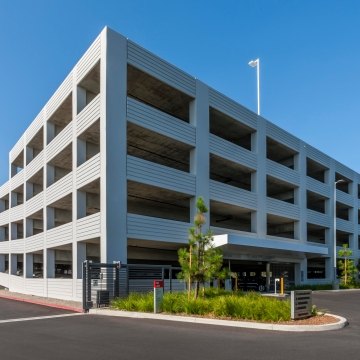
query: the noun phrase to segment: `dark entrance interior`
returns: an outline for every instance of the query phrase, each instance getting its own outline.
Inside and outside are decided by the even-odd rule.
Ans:
[[[266,291],[266,262],[246,261],[238,261],[230,260],[230,268],[232,273],[237,275],[237,280],[234,276],[232,279],[232,289],[235,290],[236,288],[235,282],[237,281],[237,289],[245,291],[259,291],[261,292]],[[290,286],[294,285],[294,280],[295,276],[294,271],[294,264],[288,263],[270,263],[270,284],[269,291],[274,292],[274,280],[283,276],[285,283],[285,290]]]

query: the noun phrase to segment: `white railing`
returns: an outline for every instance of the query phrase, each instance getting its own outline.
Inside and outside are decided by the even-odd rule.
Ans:
[[[46,160],[47,162],[60,153],[67,145],[71,143],[72,140],[73,122],[70,122],[49,144],[47,147],[46,152]]]
[[[46,231],[46,247],[52,247],[59,246],[67,244],[72,243],[73,237],[73,223],[71,222]]]
[[[67,300],[73,300],[73,280],[71,279],[47,279],[47,297],[51,298],[55,298]]]
[[[71,92],[72,90],[72,83],[73,77],[71,72],[65,79],[50,99],[47,103],[45,107],[46,111],[46,118],[48,119],[59,107]]]
[[[25,177],[24,176],[25,173],[23,168],[22,170],[11,178],[10,182],[11,190],[13,190],[17,188],[21,185],[23,185]]]
[[[28,294],[44,297],[46,295],[45,292],[45,282],[46,280],[39,278],[34,279],[28,278],[26,279],[25,280],[25,293]]]
[[[20,205],[15,206],[10,209],[10,220],[11,222],[22,219],[24,216],[25,205],[24,204],[20,204]]]
[[[25,206],[25,215],[28,216],[36,212],[44,207],[44,193],[42,190],[42,192],[36,195],[30,199],[26,201]]]
[[[28,180],[35,174],[44,166],[44,150],[42,150],[35,158],[31,160],[31,161],[26,167],[26,180]]]
[[[10,252],[13,253],[24,253],[25,247],[24,239],[15,239],[17,240],[13,240],[9,241],[10,247]]]
[[[44,241],[45,237],[44,232],[36,235],[34,235],[25,239],[25,248],[26,252],[32,252],[36,251],[41,250],[44,248]]]
[[[100,177],[101,168],[100,165],[100,153],[98,153],[90,159],[84,163],[79,166],[76,171],[76,188],[80,188],[89,183]]]
[[[73,173],[71,172],[46,189],[46,199],[47,205],[52,203],[61,198],[72,192],[73,188]]]
[[[10,221],[10,209],[9,209],[7,210],[6,210],[0,213],[0,226],[8,224]]]
[[[86,75],[96,63],[100,58],[101,52],[101,35],[99,35],[91,45],[84,55],[83,55],[79,61],[76,66],[76,78],[77,82],[81,81],[82,78],[86,76]]]
[[[100,237],[101,233],[101,213],[99,212],[97,213],[77,220],[76,227],[76,237],[77,241],[80,241],[97,237]]]
[[[79,114],[76,119],[76,130],[77,136],[80,134],[96,121],[96,120],[100,118],[100,94],[98,94]]]

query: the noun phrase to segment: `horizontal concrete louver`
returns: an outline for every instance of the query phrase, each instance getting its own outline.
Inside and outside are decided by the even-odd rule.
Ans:
[[[210,181],[210,196],[211,200],[214,200],[225,203],[243,207],[250,209],[256,209],[257,205],[257,196],[255,193],[248,191],[232,186],[221,183],[211,180]]]
[[[300,147],[301,141],[297,138],[291,134],[272,123],[268,121],[266,123],[266,135],[284,145],[296,151],[300,151]]]
[[[82,241],[88,239],[99,237],[101,234],[101,216],[100,212],[95,214],[91,215],[78,220],[77,219],[76,230],[76,236],[78,241]]]
[[[190,145],[195,146],[195,127],[150,106],[144,104],[132,98],[127,98],[127,117],[128,121],[135,124],[158,133]]]
[[[298,220],[300,216],[300,210],[298,206],[293,204],[287,203],[283,201],[275,199],[269,198],[267,198],[266,204],[267,213],[284,217]]]
[[[226,159],[237,163],[241,163],[243,165],[255,170],[257,166],[257,161],[256,154],[250,151],[240,147],[236,145],[213,134],[210,134],[210,153],[214,154]]]
[[[239,121],[248,126],[254,129],[258,128],[257,127],[257,114],[256,114],[243,106],[237,103],[233,100],[211,88],[209,88],[209,105],[214,108],[226,114],[234,119]]]
[[[147,240],[156,240],[168,242],[181,243],[187,243],[188,234],[188,230],[191,225],[186,223],[176,221],[157,218],[139,215],[132,214],[128,214],[127,219],[127,224],[128,238],[133,238]]]
[[[271,160],[267,159],[266,162],[266,170],[268,175],[272,176],[290,183],[299,186],[300,182],[300,175],[298,172],[291,169],[287,167],[277,163]]]
[[[54,94],[50,99],[46,105],[45,107],[46,115],[46,120],[50,118],[52,114],[56,111],[63,101],[68,97],[72,90],[72,86],[73,76],[71,72],[62,83]]]
[[[130,180],[179,192],[183,192],[184,194],[195,195],[195,183],[196,179],[194,175],[187,173],[161,165],[128,155],[127,158],[127,178]]]
[[[44,120],[45,116],[44,115],[45,111],[43,109],[36,117],[30,125],[26,131],[25,135],[26,137],[26,143],[29,143],[31,140],[41,128],[44,124]]]
[[[99,153],[78,167],[76,171],[76,186],[78,189],[95,180],[100,177],[100,173],[101,169],[100,165],[100,153]]]
[[[92,44],[88,50],[86,52],[81,58],[77,64],[76,69],[76,82],[79,83],[96,64],[99,60],[101,55],[101,36],[99,36]]]
[[[85,130],[91,126],[94,122],[100,118],[100,94],[98,94],[92,101],[84,110],[80,112],[76,119],[76,132],[77,136],[84,132]]]
[[[72,223],[69,223],[62,225],[47,231],[46,234],[46,246],[50,248],[53,247],[64,245],[72,243],[73,237],[73,225]]]
[[[132,42],[128,40],[128,63],[141,70],[155,77],[173,87],[195,98],[196,88],[196,79],[162,59]]]
[[[42,250],[44,246],[44,242],[45,238],[44,232],[27,238],[25,242],[25,251],[28,252],[32,252]]]

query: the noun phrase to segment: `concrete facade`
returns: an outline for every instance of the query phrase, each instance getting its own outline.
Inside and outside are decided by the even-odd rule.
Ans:
[[[292,272],[292,281],[299,283],[329,283],[333,280],[334,190],[336,195],[336,212],[337,246],[348,243],[355,259],[359,259],[360,175],[292,135],[106,27],[70,73],[9,153],[9,181],[0,187],[0,284],[11,290],[35,295],[77,300],[81,299],[81,263],[87,259],[106,262],[119,261],[125,263],[176,264],[178,248],[186,244],[188,231],[194,213],[196,197],[202,196],[209,207],[208,224],[215,234],[215,243],[223,249],[225,260],[231,268],[263,268],[272,271],[274,276],[284,270]]]

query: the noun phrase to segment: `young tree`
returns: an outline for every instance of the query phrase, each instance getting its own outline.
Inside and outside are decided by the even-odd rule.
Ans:
[[[195,285],[195,290],[194,299],[198,297],[200,285],[205,286],[205,282],[214,278],[220,273],[223,262],[223,258],[221,250],[213,247],[213,236],[211,231],[203,233],[202,228],[206,221],[205,213],[209,212],[202,197],[199,197],[196,202],[197,212],[194,218],[194,226],[189,229],[188,247],[186,248],[179,249],[178,253],[181,270],[179,277],[187,281],[188,287],[188,297],[190,298],[191,289],[193,284]]]
[[[353,282],[356,271],[356,268],[353,260],[349,259],[350,258],[352,254],[352,250],[348,248],[348,244],[343,244],[343,248],[338,251],[338,256],[342,258],[338,261],[338,265],[339,269],[341,272],[341,278],[344,285],[347,285],[350,281],[350,283]]]

